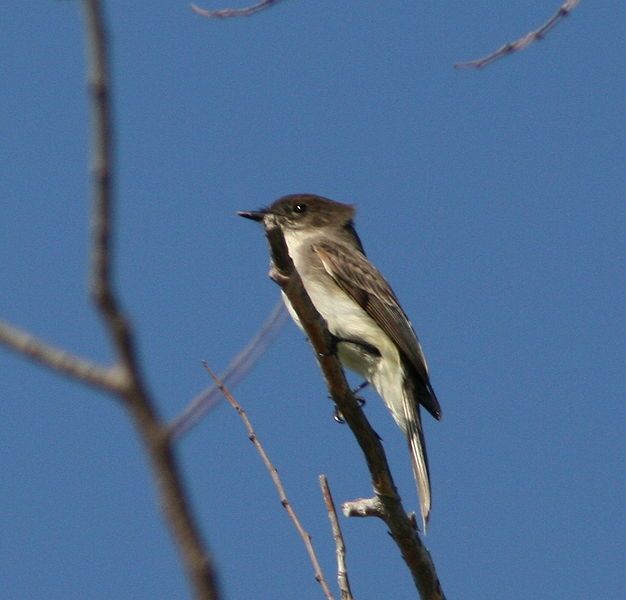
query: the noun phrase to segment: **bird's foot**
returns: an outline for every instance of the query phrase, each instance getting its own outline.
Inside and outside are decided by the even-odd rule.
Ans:
[[[335,405],[333,413],[333,418],[336,422],[341,424],[345,423],[345,419],[339,408]],[[362,407],[366,404],[366,400],[362,398],[357,396],[356,399],[360,407]],[[360,385],[358,389],[362,389]]]

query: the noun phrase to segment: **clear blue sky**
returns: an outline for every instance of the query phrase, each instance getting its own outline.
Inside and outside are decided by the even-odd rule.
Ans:
[[[391,282],[422,339],[445,418],[439,424],[425,417],[434,496],[428,544],[449,598],[584,600],[626,598],[626,411],[624,378],[626,125],[624,8],[621,2],[584,3],[542,42],[481,72],[456,72],[451,64],[483,54],[539,24],[559,5],[555,2],[346,2],[290,0],[251,19],[209,22],[194,15],[185,2],[106,3],[113,55],[118,151],[118,285],[137,332],[146,373],[163,413],[173,418],[208,381],[201,359],[220,372],[255,332],[277,299],[277,287],[267,279],[268,253],[260,227],[234,216],[237,209],[254,209],[288,193],[309,191],[358,205],[357,226],[369,255]],[[112,399],[43,371],[1,349],[0,354],[0,587],[3,600],[188,598],[187,584],[157,508],[146,462],[126,415]],[[112,359],[106,337],[86,297],[88,198],[88,127],[82,23],[78,2],[3,3],[0,9],[1,70],[0,103],[0,316],[60,346],[100,361]],[[181,442],[180,451],[195,508],[218,565],[226,599],[320,599],[304,550],[234,412],[223,404]],[[295,326],[289,324],[253,372],[235,389],[284,479],[290,498],[310,531],[328,577],[334,582],[334,550],[317,482],[318,473],[327,473],[337,502],[371,494],[365,468],[347,427],[336,424],[312,352]],[[358,598],[414,598],[411,581],[381,522],[343,519],[353,589]],[[418,508],[405,444],[378,398],[368,392],[367,414],[384,440],[406,507]]]

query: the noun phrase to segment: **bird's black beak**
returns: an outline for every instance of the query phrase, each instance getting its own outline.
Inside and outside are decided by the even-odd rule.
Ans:
[[[237,215],[258,222],[262,221],[267,212],[265,209],[263,209],[256,211],[237,211]]]

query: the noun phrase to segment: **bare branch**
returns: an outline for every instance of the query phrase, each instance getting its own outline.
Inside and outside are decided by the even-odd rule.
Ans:
[[[533,43],[544,38],[544,36],[562,20],[569,15],[581,0],[566,0],[552,16],[538,28],[528,33],[522,37],[512,42],[506,43],[495,51],[481,58],[465,62],[456,63],[454,67],[458,69],[471,68],[480,69],[503,57],[519,51],[523,50]]]
[[[331,336],[324,321],[313,305],[291,260],[280,228],[269,226],[265,231],[271,249],[272,265],[270,276],[281,288],[288,298],[298,317],[313,347],[331,397],[355,436],[367,463],[375,493],[382,506],[382,516],[411,573],[422,600],[445,600],[431,557],[418,536],[415,520],[410,519],[403,507],[395,486],[380,439],[367,420],[348,384],[340,364],[335,354]]]
[[[64,350],[47,344],[29,333],[19,329],[5,322],[0,321],[0,343],[12,350],[42,365],[47,368],[94,387],[116,394],[121,393],[125,386],[125,382],[122,371],[114,367],[108,368],[101,366],[70,353]]]
[[[249,439],[253,444],[267,469],[277,490],[281,504],[286,511],[303,541],[313,567],[316,580],[320,585],[327,600],[335,600],[325,578],[313,546],[310,534],[306,531],[288,499],[277,469],[273,464],[255,432],[245,411],[220,380],[213,372],[205,361],[203,365],[221,392],[240,417],[247,431]]]
[[[281,299],[275,306],[257,333],[244,348],[231,362],[220,379],[226,385],[232,388],[251,370],[272,342],[286,321],[287,313],[284,304]],[[192,400],[179,416],[172,421],[169,427],[172,438],[178,439],[199,423],[203,416],[216,405],[224,396],[217,385],[212,385],[201,392]]]
[[[92,239],[91,262],[91,291],[94,301],[103,317],[107,328],[122,364],[134,373],[138,372],[137,360],[129,323],[119,306],[113,287],[111,274],[113,259],[112,239],[114,214],[113,183],[113,136],[106,36],[100,2],[96,0],[85,1],[88,35],[88,48],[90,57],[89,88],[91,98],[92,136],[91,168],[92,176],[92,214],[91,233]]]
[[[337,578],[342,600],[354,600],[350,587],[346,562],[346,549],[344,540],[338,519],[336,510],[327,479],[325,475],[320,475],[319,479],[323,497],[330,521],[336,548],[337,564]]]
[[[113,132],[110,103],[107,39],[102,10],[99,0],[84,0],[89,60],[89,78],[93,131],[92,167],[93,177],[92,238],[92,294],[111,338],[128,383],[120,396],[125,400],[149,457],[164,513],[171,532],[179,547],[188,574],[198,599],[215,600],[219,598],[216,573],[190,509],[167,427],[161,422],[141,375],[130,324],[120,307],[112,283],[113,192]]]
[[[235,9],[230,9],[210,10],[202,8],[193,3],[190,5],[191,9],[199,15],[208,18],[220,19],[245,16],[249,16],[278,4],[281,0],[262,0],[256,4],[241,8]]]

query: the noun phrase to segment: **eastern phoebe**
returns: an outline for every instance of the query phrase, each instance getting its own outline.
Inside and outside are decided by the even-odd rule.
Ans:
[[[311,194],[296,194],[280,198],[267,209],[238,212],[240,216],[262,222],[267,227],[280,227],[293,263],[312,302],[327,324],[329,331],[337,340],[337,354],[342,365],[356,372],[372,385],[390,410],[395,421],[407,437],[420,499],[421,517],[425,528],[432,507],[428,464],[420,415],[420,404],[437,419],[441,419],[441,409],[429,379],[428,369],[422,349],[411,324],[388,283],[366,257],[353,223],[355,209],[351,206]],[[301,327],[299,320],[284,293],[283,298],[294,321]]]

